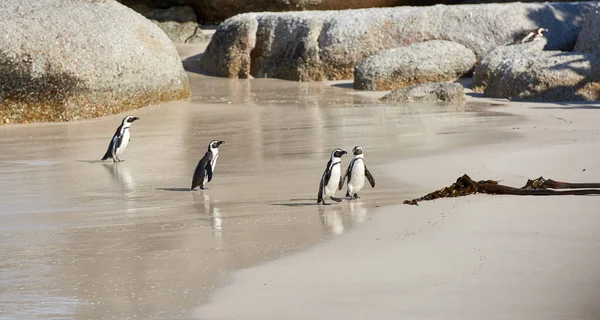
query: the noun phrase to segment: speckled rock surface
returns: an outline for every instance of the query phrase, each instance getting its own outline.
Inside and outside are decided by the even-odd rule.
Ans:
[[[583,22],[583,15],[595,7],[596,2],[575,2],[571,3],[523,3],[417,7],[380,8],[355,10],[272,13],[249,13],[232,17],[219,26],[200,62],[202,70],[207,74],[226,77],[271,77],[293,80],[331,80],[352,79],[355,65],[367,57],[384,50],[429,40],[447,40],[459,43],[472,50],[479,59],[493,48],[512,41],[515,32],[540,26],[550,29],[548,48],[555,50],[570,50],[574,45]]]
[[[412,1],[406,0],[117,0],[128,6],[134,7],[163,8],[176,5],[188,5],[196,8],[197,14],[203,22],[212,23],[218,23],[228,18],[238,14],[250,12],[258,12],[273,11],[271,12],[286,11],[319,10],[337,10],[378,7],[390,7],[409,4]],[[420,0],[419,4],[425,2],[432,4],[432,0]]]
[[[464,93],[464,89],[462,85],[457,83],[433,83],[429,82],[414,85],[407,87],[398,89],[385,95],[379,100],[386,102],[410,103],[417,102],[439,103],[446,104],[444,103],[462,104],[466,102],[466,97]]]
[[[169,38],[155,25],[134,11],[112,0],[15,0],[0,2],[0,28],[2,32],[0,43],[0,121],[5,124],[45,121],[67,121],[108,115],[164,101],[190,97],[189,82],[177,52]]]
[[[597,9],[592,11],[586,15],[583,27],[578,37],[574,50],[575,52],[588,53],[592,53],[596,55],[600,56],[600,8],[595,8]]]
[[[600,99],[600,57],[592,54],[583,54],[553,51],[543,51],[541,52],[525,52],[510,57],[504,60],[491,71],[483,92],[485,96],[497,98],[506,98],[514,100],[537,101],[591,101]]]
[[[137,10],[149,10],[157,8],[162,9],[171,6],[189,5],[195,8],[197,16],[205,23],[219,23],[226,19],[238,14],[251,12],[280,11],[325,10],[339,10],[350,9],[406,6],[428,6],[438,4],[462,4],[485,3],[516,2],[513,0],[488,0],[484,1],[470,0],[448,0],[444,1],[428,0],[116,0],[122,3]],[[552,0],[548,2],[569,2],[564,0]],[[521,2],[540,2],[542,1],[526,0]]]
[[[354,74],[354,88],[362,90],[392,90],[426,82],[441,82],[454,81],[471,71],[476,62],[475,54],[469,49],[458,43],[442,40],[433,40],[382,51],[364,60],[356,66]]]
[[[476,92],[483,92],[494,72],[498,70],[500,65],[508,59],[517,58],[521,58],[529,56],[535,56],[543,50],[547,44],[547,38],[542,38],[542,39],[527,43],[505,46],[500,46],[487,53],[474,71],[472,89]]]
[[[198,43],[208,40],[209,36],[205,35],[201,29],[194,11],[190,6],[176,6],[166,9],[156,9],[143,13],[144,16],[161,28],[174,43]]]

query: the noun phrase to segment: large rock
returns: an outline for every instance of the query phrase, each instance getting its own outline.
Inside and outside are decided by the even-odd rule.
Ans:
[[[155,9],[143,13],[144,16],[161,28],[174,43],[198,43],[208,40],[208,36],[203,34],[194,11],[190,6],[177,6],[166,9]]]
[[[578,52],[587,53],[592,53],[596,55],[600,56],[600,12],[598,9],[592,11],[586,15],[583,27],[579,35],[575,46],[574,51]]]
[[[424,103],[456,103],[461,104],[466,102],[466,97],[464,93],[464,89],[462,85],[458,83],[423,83],[398,89],[385,95],[379,100],[386,102],[413,103],[413,102]]]
[[[225,19],[241,13],[273,11],[329,10],[335,10],[384,7],[393,7],[402,5],[413,6],[420,6],[440,4],[490,3],[507,2],[516,2],[513,0],[488,0],[484,1],[470,0],[447,0],[443,1],[429,0],[116,0],[130,7],[140,11],[148,9],[163,9],[170,6],[187,5],[196,8],[198,17],[205,23],[210,23],[221,22]],[[538,0],[525,0],[519,2],[541,2]],[[558,2],[555,0],[548,2]]]
[[[354,88],[364,90],[391,90],[425,82],[449,82],[454,81],[471,71],[476,62],[475,54],[469,49],[458,43],[442,40],[434,40],[417,43],[407,46],[386,50],[369,57],[356,66],[354,74]]]
[[[139,14],[111,0],[14,0],[0,2],[0,28],[3,32],[0,44],[0,119],[4,122],[65,121],[95,117],[116,113],[164,101],[189,97],[190,93],[188,79],[176,50],[169,38],[155,25]]]
[[[548,48],[556,50],[572,50],[582,24],[584,14],[596,7],[594,2],[563,3],[526,4],[522,3],[419,7],[405,7],[334,11],[325,11],[282,13],[249,13],[232,17],[219,26],[201,60],[201,67],[207,74],[226,77],[272,77],[296,80],[352,79],[355,65],[365,58],[383,50],[429,40],[447,40],[459,43],[472,50],[479,58],[496,46],[511,42],[515,32],[540,26],[550,29]]]
[[[583,54],[553,51],[544,51],[540,52],[522,52],[506,59],[492,69],[483,92],[485,96],[497,98],[506,98],[514,100],[541,101],[569,101],[598,100],[600,96],[600,57],[590,54]]]
[[[197,23],[190,22],[186,22],[182,23],[172,21],[158,22],[160,21],[150,20],[154,23],[161,28],[173,43],[199,43],[203,42],[208,41],[209,37],[208,35],[204,34],[200,27]]]
[[[383,7],[391,7],[409,4],[417,1],[399,0],[118,0],[128,6],[136,8],[142,8],[146,7],[163,9],[170,6],[182,5],[188,5],[196,8],[197,14],[202,21],[206,23],[211,23],[220,22],[228,18],[238,14],[250,12],[261,12],[270,11],[274,12],[285,11],[320,10],[338,10],[362,8]],[[420,4],[433,4],[435,1],[430,0],[420,1]]]
[[[480,62],[478,66],[474,71],[472,89],[476,92],[483,92],[487,86],[489,80],[499,68],[499,66],[507,60],[517,57],[522,58],[533,55],[535,56],[543,50],[547,44],[547,38],[541,38],[541,39],[527,43],[504,46],[499,46],[488,53]]]

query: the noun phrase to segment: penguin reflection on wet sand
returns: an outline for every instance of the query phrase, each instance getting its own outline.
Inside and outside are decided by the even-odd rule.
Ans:
[[[320,181],[319,190],[317,201],[317,204],[321,203],[324,205],[328,205],[324,200],[329,197],[332,200],[338,202],[343,201],[339,198],[334,197],[336,191],[339,183],[341,182],[341,157],[345,154],[347,154],[347,152],[341,149],[337,148],[332,151],[330,159]]]
[[[208,150],[203,157],[199,162],[195,170],[192,181],[191,190],[193,190],[197,187],[200,187],[201,190],[206,190],[209,188],[205,187],[206,183],[211,181],[216,165],[219,151],[218,149],[220,145],[225,143],[224,141],[212,140],[208,145]]]
[[[107,160],[108,158],[112,158],[114,162],[118,162],[123,161],[118,157],[123,154],[130,141],[130,134],[129,130],[131,125],[134,121],[139,120],[139,118],[134,116],[126,116],[122,121],[121,125],[117,129],[110,142],[107,151],[101,160]]]
[[[358,192],[363,188],[364,184],[365,177],[366,177],[373,189],[375,186],[375,181],[373,177],[367,168],[364,162],[363,153],[363,149],[359,146],[355,146],[353,149],[353,153],[354,157],[350,163],[345,173],[342,177],[338,187],[340,191],[343,186],[344,182],[346,178],[348,179],[346,196],[351,200],[359,199]]]

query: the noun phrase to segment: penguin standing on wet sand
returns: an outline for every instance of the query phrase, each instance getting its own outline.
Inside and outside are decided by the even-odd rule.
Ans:
[[[122,155],[128,144],[130,140],[130,134],[129,130],[131,125],[134,121],[139,120],[139,118],[134,116],[126,116],[122,121],[121,125],[119,126],[114,134],[106,152],[102,159],[103,160],[107,160],[108,158],[112,158],[114,162],[118,162],[122,161],[118,156]]]
[[[367,168],[364,162],[363,153],[363,149],[359,146],[355,146],[353,149],[354,158],[350,163],[345,173],[342,177],[338,187],[340,191],[343,186],[345,179],[348,178],[346,196],[351,200],[359,199],[358,192],[364,187],[364,182],[365,176],[373,188],[375,187],[375,181],[373,177]]]
[[[213,173],[216,166],[219,151],[218,147],[226,142],[213,139],[208,145],[208,150],[203,157],[199,162],[195,170],[191,186],[191,190],[192,190],[199,186],[201,190],[205,190],[209,189],[204,185],[212,180]]]
[[[319,191],[318,195],[317,204],[321,203],[321,201],[323,205],[328,205],[324,200],[329,197],[331,199],[337,202],[341,202],[343,200],[334,197],[338,185],[341,181],[341,157],[345,154],[347,154],[347,152],[341,149],[337,148],[332,151],[330,159],[320,181]]]

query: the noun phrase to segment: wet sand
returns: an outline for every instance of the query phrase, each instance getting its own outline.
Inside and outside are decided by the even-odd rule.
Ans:
[[[410,184],[400,183],[384,167],[399,159],[436,154],[446,150],[515,139],[516,135],[507,135],[496,129],[521,119],[502,112],[483,111],[474,107],[452,108],[425,105],[404,107],[380,104],[369,97],[354,94],[342,86],[328,86],[322,83],[299,83],[269,79],[235,80],[207,77],[196,73],[191,62],[198,57],[196,47],[180,47],[193,87],[193,99],[144,108],[131,113],[141,118],[131,128],[132,139],[120,163],[99,161],[124,114],[82,122],[0,126],[0,240],[0,318],[18,319],[47,318],[107,319],[188,317],[195,307],[206,302],[213,291],[230,280],[230,272],[284,257],[346,232],[372,218],[374,208],[397,204],[407,195],[414,193]],[[364,189],[362,201],[343,203],[325,208],[314,204],[319,180],[332,148],[339,147],[349,150],[356,145],[363,145],[369,168],[377,180],[377,189]],[[209,191],[189,191],[193,170],[212,139],[225,140]]]
[[[393,205],[370,212],[372,219],[351,233],[293,256],[235,273],[231,285],[217,291],[210,303],[196,310],[195,317],[199,319],[366,319],[598,319],[600,315],[600,256],[600,233],[599,196],[568,196],[534,197],[476,195],[472,196],[423,202],[419,206]],[[600,125],[598,120],[600,107],[597,103],[567,104],[545,104],[505,102],[505,107],[495,109],[526,117],[505,127],[505,134],[517,133],[521,138],[487,145],[442,151],[437,154],[398,160],[380,168],[382,174],[398,179],[397,185],[411,185],[411,191],[401,194],[405,200],[449,185],[460,175],[467,173],[474,179],[500,179],[503,184],[519,187],[529,178],[543,177],[568,182],[600,182],[600,172],[598,168]],[[489,104],[491,99],[475,99]]]

